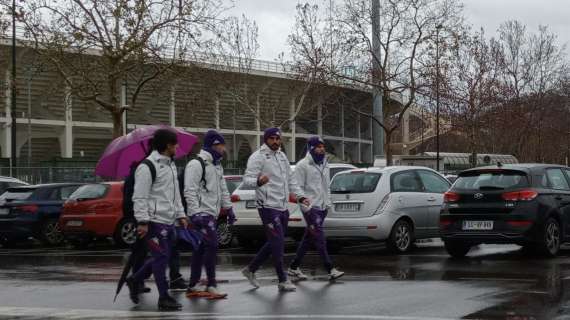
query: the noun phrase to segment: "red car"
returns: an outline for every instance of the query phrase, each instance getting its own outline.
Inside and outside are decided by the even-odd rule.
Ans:
[[[136,239],[135,234],[136,225],[133,219],[124,218],[122,210],[123,191],[123,182],[105,182],[107,183],[90,184],[82,186],[73,193],[65,204],[59,219],[60,228],[66,240],[75,246],[86,246],[95,238],[105,238],[112,237],[119,246],[127,246],[133,243]]]

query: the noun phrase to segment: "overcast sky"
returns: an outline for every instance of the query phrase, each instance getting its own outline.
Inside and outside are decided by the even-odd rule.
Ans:
[[[541,24],[550,26],[552,31],[558,34],[560,42],[570,46],[570,0],[464,0],[466,18],[475,28],[484,27],[488,35],[494,35],[499,24],[504,21],[515,19],[520,20],[527,25],[528,30],[533,31]],[[286,40],[294,21],[295,7],[298,2],[306,2],[308,1],[285,0],[235,0],[235,7],[231,10],[235,14],[245,14],[256,21],[259,27],[260,59],[271,60],[276,59],[279,53],[288,51]],[[323,0],[308,0],[312,3],[323,4]]]

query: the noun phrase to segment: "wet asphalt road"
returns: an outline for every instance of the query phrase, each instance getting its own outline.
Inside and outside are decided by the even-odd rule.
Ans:
[[[480,246],[464,260],[450,260],[440,242],[420,244],[411,254],[396,256],[377,245],[353,246],[342,250],[334,256],[335,263],[348,273],[340,282],[329,284],[317,256],[310,254],[305,261],[305,270],[311,276],[308,281],[300,282],[296,293],[278,293],[275,278],[270,262],[259,273],[263,287],[254,291],[238,272],[254,255],[237,247],[220,252],[218,274],[220,288],[229,293],[229,299],[214,301],[199,299],[188,300],[182,293],[172,293],[184,306],[182,311],[174,313],[156,313],[156,290],[152,282],[147,282],[153,289],[150,294],[146,294],[139,305],[135,306],[129,301],[126,288],[113,305],[115,285],[121,271],[125,251],[103,246],[82,250],[55,248],[46,249],[35,246],[12,249],[0,249],[0,318],[41,319],[98,319],[102,318],[125,319],[320,319],[512,319],[570,319],[570,295],[566,292],[570,287],[570,249],[563,250],[559,258],[549,260],[525,255],[517,246]],[[291,261],[294,247],[290,246],[286,261]],[[188,263],[191,256],[184,254],[182,262]],[[183,271],[187,276],[189,271],[187,266]]]

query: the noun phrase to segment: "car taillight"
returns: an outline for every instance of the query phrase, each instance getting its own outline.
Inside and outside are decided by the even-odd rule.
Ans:
[[[456,193],[452,192],[448,192],[444,193],[444,202],[448,203],[453,202],[458,202],[460,199],[460,195]]]
[[[289,202],[292,203],[296,204],[297,203],[297,199],[295,195],[296,194],[290,194],[289,197]]]
[[[531,201],[535,199],[538,195],[538,192],[537,192],[533,190],[522,190],[520,191],[504,193],[502,195],[503,200],[516,202],[517,201]]]
[[[240,200],[240,199],[239,195],[231,195],[231,202],[239,202]]]
[[[290,217],[288,220],[291,222],[298,222],[302,221],[302,218],[298,217]]]
[[[40,208],[36,205],[23,205],[25,206],[21,206],[17,208],[23,213],[36,214],[39,209]]]
[[[374,214],[374,215],[382,213],[384,210],[389,201],[390,197],[390,194],[386,194],[382,200],[381,201],[377,209]]]
[[[452,221],[448,219],[444,218],[441,218],[440,221],[440,227],[447,227],[452,224]]]
[[[514,227],[527,227],[531,225],[532,225],[533,222],[532,221],[524,220],[517,220],[513,221],[507,221],[508,224]]]

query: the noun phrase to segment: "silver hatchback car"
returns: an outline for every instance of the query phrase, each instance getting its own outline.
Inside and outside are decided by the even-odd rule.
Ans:
[[[331,195],[333,203],[333,207],[325,222],[325,232],[328,239],[334,240],[386,241],[390,249],[396,252],[401,253],[409,250],[416,239],[439,237],[439,215],[443,200],[443,195],[450,187],[449,181],[439,173],[426,167],[395,166],[383,168],[356,169],[336,174],[331,183]]]

